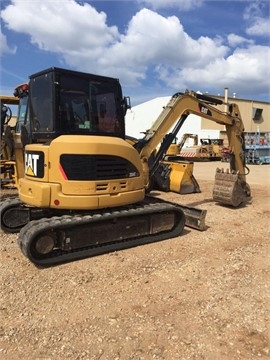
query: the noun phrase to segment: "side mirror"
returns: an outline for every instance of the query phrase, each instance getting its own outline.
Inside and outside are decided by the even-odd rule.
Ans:
[[[131,107],[130,97],[124,97],[122,101],[122,106],[124,115],[126,115],[127,110],[132,108]]]

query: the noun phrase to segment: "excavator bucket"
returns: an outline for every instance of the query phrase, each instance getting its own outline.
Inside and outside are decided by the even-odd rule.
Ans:
[[[213,191],[213,200],[222,204],[226,205],[230,205],[237,208],[240,204],[247,202],[250,198],[250,192],[249,185],[241,179],[240,175],[237,173],[230,172],[228,168],[227,170],[217,168],[216,170],[215,181]]]
[[[168,157],[168,160],[165,160],[160,163],[159,167],[154,176],[154,188],[163,191],[170,191],[181,194],[200,193],[200,187],[193,174],[193,162],[175,160],[174,157]]]
[[[176,162],[170,162],[171,171],[170,178],[170,191],[171,191],[182,194],[196,193],[200,192],[199,184],[198,183],[195,178],[193,174],[193,163],[191,162],[178,162],[174,161]]]

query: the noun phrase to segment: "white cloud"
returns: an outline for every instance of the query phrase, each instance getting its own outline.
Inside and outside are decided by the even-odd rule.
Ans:
[[[257,91],[265,91],[265,89],[269,89],[269,67],[266,60],[264,59],[270,56],[270,49],[263,46],[252,45],[245,49],[238,49],[231,55],[227,59],[223,58],[218,58],[203,68],[192,68],[187,67],[183,69],[161,69],[159,74],[163,81],[168,85],[173,83],[174,87],[182,89],[188,87],[196,90],[199,82],[203,85],[204,91],[216,88],[222,89],[226,86],[240,94],[251,94],[254,90],[255,86]]]
[[[241,36],[234,34],[229,34],[227,37],[228,43],[230,46],[235,47],[242,44],[253,44],[254,42],[253,40],[247,39]]]
[[[248,35],[256,35],[268,37],[270,36],[270,18],[266,19],[262,18],[257,18],[252,25],[247,28],[246,31]]]
[[[270,19],[269,17],[270,5],[269,1],[254,1],[249,4],[245,9],[243,17],[249,24],[247,27],[246,32],[248,35],[269,37],[270,33]]]
[[[119,36],[116,26],[110,27],[106,25],[106,14],[103,12],[97,12],[93,7],[86,3],[82,5],[73,0],[47,1],[38,0],[32,1],[12,0],[12,4],[6,7],[2,12],[2,17],[9,29],[29,35],[32,43],[37,45],[40,49],[57,52],[68,53],[73,54],[73,52],[85,51],[92,47],[95,51],[115,41]]]
[[[8,45],[6,36],[0,31],[0,48],[1,50],[0,55],[2,56],[9,53],[11,54],[15,54],[17,49],[17,47],[15,46],[11,47]]]
[[[226,41],[229,46],[225,46],[225,39],[219,37],[211,38],[204,36],[194,40],[184,29],[179,19],[175,16],[165,17],[152,10],[144,8],[135,14],[127,25],[125,32],[121,34],[116,26],[108,26],[105,12],[99,12],[88,3],[80,4],[73,0],[44,1],[38,0],[27,1],[21,0],[12,0],[11,4],[2,10],[2,19],[9,30],[28,35],[32,43],[44,51],[56,53],[68,66],[84,71],[118,77],[124,86],[138,86],[147,84],[149,72],[154,72],[155,76],[152,85],[161,90],[178,91],[188,88],[195,90],[199,88],[203,91],[212,88],[229,87],[238,92],[242,91],[248,91],[250,86],[266,91],[269,72],[267,61],[268,47],[256,46],[253,41],[236,34],[229,34]],[[0,39],[8,49],[5,37]],[[246,19],[250,20],[250,12],[246,12]]]
[[[125,34],[120,35],[115,26],[110,27],[106,25],[106,16],[104,12],[99,13],[88,4],[80,5],[72,0],[53,2],[45,2],[38,0],[34,2],[24,2],[20,0],[13,0],[12,4],[2,11],[2,17],[9,29],[29,35],[32,43],[37,45],[41,49],[59,54],[67,64],[85,71],[95,72],[120,77],[125,84],[136,85],[145,78],[147,70],[150,66],[164,63],[173,66],[203,66],[219,56],[224,56],[228,49],[220,43],[219,39],[213,40],[203,36],[197,40],[192,39],[184,30],[178,18],[174,16],[166,18],[148,9],[143,9],[133,16]]]
[[[254,18],[261,17],[263,12],[263,10],[267,4],[268,3],[264,0],[257,1],[255,0],[249,2],[244,11],[243,18],[246,20],[251,20]]]
[[[205,0],[138,0],[138,2],[142,4],[155,10],[165,8],[177,8],[183,10],[193,10],[193,9],[201,6]]]
[[[151,66],[161,64],[166,64],[173,67],[198,66],[204,66],[218,56],[223,56],[227,53],[228,48],[220,44],[220,39],[211,39],[207,37],[201,37],[197,40],[192,39],[184,30],[178,18],[174,16],[166,18],[148,9],[141,9],[130,21],[126,34],[121,36],[121,41],[111,46],[110,51],[110,57],[104,56],[102,60],[104,65],[113,64],[114,67],[121,66],[122,72],[125,67],[129,69],[135,69],[134,78],[143,78],[142,72],[145,72]]]

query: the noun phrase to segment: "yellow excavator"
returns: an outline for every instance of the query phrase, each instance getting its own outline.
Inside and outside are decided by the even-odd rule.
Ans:
[[[16,118],[13,116],[12,111],[10,106],[19,106],[19,98],[14,96],[6,95],[0,95],[1,111],[1,151],[0,170],[1,174],[0,179],[2,188],[13,188],[17,186],[17,182],[18,176],[17,176],[15,159],[14,148],[14,142],[13,135],[15,128]]]
[[[48,266],[147,243],[175,237],[181,234],[188,218],[196,219],[196,209],[183,207],[177,204],[159,199],[147,194],[151,189],[153,177],[169,147],[189,114],[196,114],[226,126],[231,152],[230,171],[225,172],[217,168],[213,196],[214,202],[237,207],[251,199],[250,189],[247,183],[243,150],[243,125],[237,104],[229,104],[226,114],[208,104],[218,104],[220,100],[192,92],[178,93],[174,95],[155,122],[142,139],[131,144],[127,139],[125,133],[125,114],[130,105],[129,98],[123,97],[120,83],[117,79],[53,67],[30,76],[29,87],[27,91],[28,103],[24,116],[20,116],[17,126],[20,130],[22,145],[24,149],[24,176],[19,179],[19,198],[3,201],[0,209],[2,230],[9,232],[19,232],[18,243],[23,253],[30,261],[39,266]],[[169,132],[174,125],[173,131]]]
[[[24,176],[24,149],[22,143],[21,132],[21,128],[20,124],[26,120],[26,109],[28,105],[28,83],[24,83],[17,86],[14,90],[14,96],[6,95],[0,95],[1,103],[1,130],[2,134],[1,145],[1,187],[6,188],[18,188],[19,179]],[[16,106],[17,115],[13,117],[11,108],[8,105]]]
[[[193,134],[185,133],[178,144],[175,142],[170,146],[166,154],[166,158],[175,159],[198,161],[217,161],[222,159],[223,139],[212,139],[208,138],[200,139],[200,145],[198,145],[198,134]],[[187,139],[193,139],[193,145],[183,148]]]
[[[185,133],[181,138],[178,144],[177,141],[177,137],[170,146],[167,152],[166,153],[166,157],[179,155],[185,143],[189,138],[193,139],[193,145],[196,146],[198,145],[198,136],[197,134]]]

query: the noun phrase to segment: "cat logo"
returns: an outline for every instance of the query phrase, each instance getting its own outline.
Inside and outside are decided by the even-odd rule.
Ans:
[[[202,106],[201,108],[201,112],[207,114],[208,110],[208,108]]]
[[[29,153],[31,152],[26,152],[25,155],[25,174],[29,176],[38,177],[43,177],[44,175],[44,154],[41,152]]]
[[[209,116],[212,116],[212,112],[206,107],[200,103],[199,104],[200,113],[201,111],[204,115],[205,114]]]

